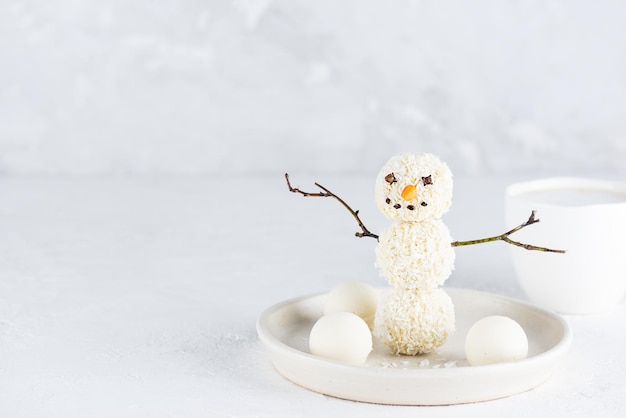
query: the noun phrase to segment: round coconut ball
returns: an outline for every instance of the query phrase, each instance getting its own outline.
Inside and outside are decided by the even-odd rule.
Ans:
[[[427,353],[444,344],[455,328],[455,322],[454,307],[451,299],[443,289],[424,290],[410,290],[395,289],[379,306],[375,319],[374,335],[396,354],[414,355]]]
[[[331,290],[327,296],[324,308],[324,315],[340,312],[350,312],[360,317],[367,323],[371,331],[373,327],[374,318],[378,303],[378,294],[374,288],[368,284],[360,282],[345,282],[338,285]]]
[[[377,206],[387,218],[400,221],[419,221],[440,218],[449,208],[451,204],[453,185],[452,173],[446,164],[433,154],[425,153],[409,153],[393,157],[382,167],[376,179],[375,188],[375,198]],[[414,187],[411,193],[403,193],[408,186]]]
[[[376,248],[376,263],[381,273],[392,285],[406,289],[427,288],[434,288],[443,284],[446,279],[450,276],[454,267],[455,254],[454,249],[451,245],[452,239],[446,225],[440,220],[432,220],[420,222],[402,222],[394,223],[379,235],[379,242]]]
[[[517,322],[510,318],[505,316],[488,316],[478,321],[471,327],[466,336],[465,345],[465,351],[468,362],[473,366],[516,361],[526,358],[528,353],[528,342],[527,337],[523,329]]]
[[[314,325],[310,333],[309,340],[309,347],[311,354],[333,360],[354,365],[363,365],[372,349],[372,336],[369,328],[363,319],[353,313],[345,312],[338,312],[331,314],[322,316]]]

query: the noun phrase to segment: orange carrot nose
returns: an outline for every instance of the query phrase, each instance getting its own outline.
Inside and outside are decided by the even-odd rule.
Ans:
[[[416,198],[417,196],[416,186],[412,185],[407,185],[403,190],[401,193],[402,198],[406,201],[412,200]]]

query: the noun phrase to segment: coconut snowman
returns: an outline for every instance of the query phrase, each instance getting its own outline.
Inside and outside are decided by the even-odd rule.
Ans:
[[[379,235],[370,232],[353,209],[344,201],[325,187],[315,183],[322,191],[317,193],[308,193],[290,185],[288,173],[285,177],[290,191],[305,196],[332,197],[338,200],[356,219],[362,231],[356,233],[356,237],[371,237],[378,241],[376,249],[376,265],[392,288],[379,304],[367,303],[353,291],[362,287],[348,286],[340,291],[339,304],[331,311],[341,311],[349,300],[350,308],[344,310],[359,314],[348,318],[344,315],[336,321],[330,320],[320,334],[319,342],[333,353],[330,357],[344,354],[356,363],[362,363],[371,349],[371,342],[366,342],[370,327],[373,335],[396,354],[413,355],[425,354],[443,345],[455,329],[455,315],[453,302],[442,286],[453,270],[455,257],[454,247],[477,244],[501,240],[528,250],[563,253],[563,250],[556,250],[513,241],[509,235],[537,222],[534,210],[526,222],[501,235],[474,240],[453,242],[448,228],[440,218],[451,206],[453,183],[451,170],[436,156],[429,153],[409,153],[392,157],[380,170],[375,183],[375,200],[378,207],[387,218],[396,221]],[[354,339],[343,337],[355,327],[356,321],[360,325],[363,342],[360,354],[353,353]],[[374,316],[373,324],[367,318]]]
[[[383,166],[376,179],[375,188],[375,198],[377,206],[386,217],[396,222],[380,234],[376,252],[376,263],[382,274],[392,287],[392,291],[381,303],[377,310],[374,325],[374,335],[395,353],[413,355],[429,352],[442,345],[454,331],[455,326],[454,307],[451,299],[441,287],[453,270],[455,255],[449,230],[440,218],[451,206],[453,183],[452,174],[447,165],[431,154],[418,154],[412,153],[393,157]]]

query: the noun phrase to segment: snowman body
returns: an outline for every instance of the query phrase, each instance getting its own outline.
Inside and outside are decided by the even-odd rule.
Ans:
[[[432,154],[406,154],[391,158],[381,170],[376,181],[376,201],[379,208],[386,216],[396,222],[380,234],[376,254],[376,263],[382,274],[392,286],[390,294],[383,300],[376,313],[374,332],[377,338],[397,354],[415,355],[429,352],[442,345],[454,331],[454,308],[451,300],[441,287],[454,268],[454,251],[451,245],[452,240],[448,229],[440,218],[450,207],[452,192],[452,175],[447,166]]]
[[[394,223],[379,235],[379,243],[376,248],[376,263],[382,274],[393,287],[407,289],[416,289],[435,288],[442,285],[446,279],[450,276],[453,269],[454,251],[451,245],[452,240],[447,226],[439,219],[429,219],[418,222],[407,221]]]

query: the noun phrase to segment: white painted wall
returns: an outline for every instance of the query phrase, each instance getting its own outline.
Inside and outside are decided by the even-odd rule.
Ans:
[[[588,1],[535,0],[523,1],[238,0],[232,1],[166,0],[26,0],[0,2],[0,173],[5,175],[36,174],[213,173],[259,173],[295,170],[302,172],[375,171],[391,155],[407,151],[430,151],[441,155],[457,173],[576,173],[598,171],[626,174],[626,3],[618,0]]]

